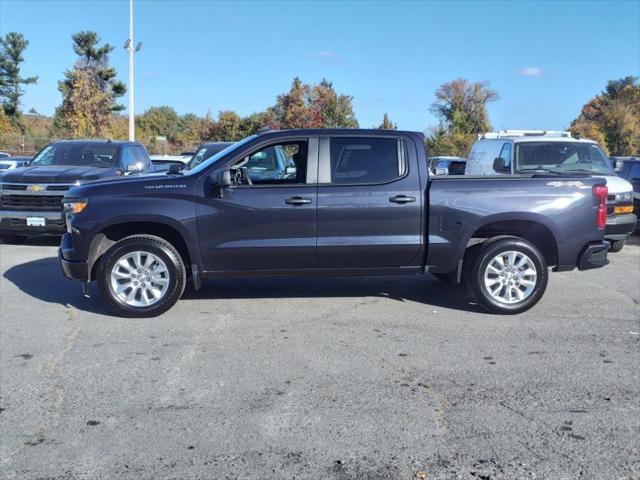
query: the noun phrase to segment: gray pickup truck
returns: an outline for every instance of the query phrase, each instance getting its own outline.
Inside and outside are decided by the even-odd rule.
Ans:
[[[233,144],[190,170],[164,175],[96,181],[70,189],[64,197],[67,229],[59,250],[60,264],[66,276],[87,284],[95,279],[106,304],[117,314],[134,317],[159,315],[179,300],[189,279],[197,289],[203,279],[216,277],[294,275],[410,275],[430,273],[453,283],[464,282],[480,305],[491,312],[511,314],[525,311],[538,302],[546,289],[549,266],[558,271],[606,266],[609,244],[603,240],[607,193],[606,180],[585,175],[543,174],[491,177],[430,177],[422,134],[402,131],[360,130],[291,130],[266,132]],[[253,159],[265,157],[276,148],[287,153],[288,174],[283,177],[268,177],[247,167]]]
[[[6,243],[21,243],[29,236],[61,236],[65,231],[65,223],[62,208],[62,199],[66,191],[75,185],[94,180],[113,177],[122,178],[131,174],[152,173],[154,169],[143,145],[133,142],[102,140],[63,140],[53,142],[47,145],[33,158],[20,167],[0,172],[0,239]]]

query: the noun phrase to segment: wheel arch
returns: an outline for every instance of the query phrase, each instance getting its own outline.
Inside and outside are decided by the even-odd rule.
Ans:
[[[475,244],[490,238],[502,236],[519,237],[533,244],[540,250],[549,266],[554,266],[558,264],[558,244],[552,226],[538,219],[522,219],[522,217],[508,219],[491,219],[476,228],[469,238],[465,249]]]
[[[90,247],[88,257],[88,267],[91,280],[95,280],[97,266],[100,259],[113,245],[124,238],[134,235],[143,234],[156,236],[165,240],[173,245],[179,253],[187,270],[192,278],[197,289],[200,285],[198,264],[200,260],[197,249],[192,246],[192,237],[175,221],[150,217],[144,221],[126,219],[114,220],[104,226],[95,234]]]
[[[542,253],[548,265],[553,266],[558,265],[559,259],[557,227],[542,216],[525,212],[517,212],[509,214],[500,214],[483,217],[482,222],[474,225],[469,229],[470,233],[462,238],[449,240],[457,245],[452,252],[458,263],[448,272],[441,273],[451,273],[456,283],[460,282],[464,263],[468,255],[473,252],[475,246],[491,238],[505,236],[522,238],[536,246]]]

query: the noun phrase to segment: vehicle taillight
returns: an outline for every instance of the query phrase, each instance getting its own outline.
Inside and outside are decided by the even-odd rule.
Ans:
[[[604,230],[606,224],[607,214],[607,208],[606,204],[608,193],[608,189],[606,185],[595,185],[592,190],[595,197],[599,200],[599,204],[597,212],[596,223],[598,229]]]

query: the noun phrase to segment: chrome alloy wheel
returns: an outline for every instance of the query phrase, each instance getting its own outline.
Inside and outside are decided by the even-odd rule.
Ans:
[[[512,304],[520,302],[529,297],[535,289],[537,282],[537,272],[534,264],[530,258],[521,252],[515,251],[506,251],[495,256],[487,265],[484,272],[484,283],[487,290],[491,297],[501,303],[508,304]]]
[[[132,307],[147,307],[155,304],[167,293],[170,279],[169,272],[164,261],[154,254],[143,251],[135,251],[123,255],[113,266],[110,277],[111,289],[120,302]]]

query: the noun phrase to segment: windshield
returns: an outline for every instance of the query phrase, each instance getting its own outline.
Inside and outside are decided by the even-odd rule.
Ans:
[[[516,143],[516,173],[524,173],[541,170],[560,173],[571,172],[581,172],[608,175],[615,175],[606,157],[597,144],[572,142],[532,142],[530,143]]]
[[[118,146],[111,144],[104,144],[60,143],[46,146],[31,162],[29,166],[85,166],[107,168],[112,167],[116,157]]]
[[[191,169],[197,166],[217,153],[225,149],[233,143],[220,143],[218,144],[212,145],[201,148],[196,153],[191,159],[188,164],[187,169]]]
[[[240,148],[255,138],[257,137],[254,135],[246,138],[238,142],[232,144],[199,163],[194,166],[191,166],[191,162],[188,167],[189,171],[184,173],[188,175],[193,173],[197,173],[203,170],[214,163],[221,158],[234,151]],[[195,155],[197,156],[200,151]],[[196,159],[194,158],[192,161]]]

